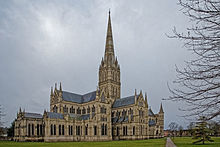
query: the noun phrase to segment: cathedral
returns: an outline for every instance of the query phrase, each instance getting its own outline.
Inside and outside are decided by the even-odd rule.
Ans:
[[[159,111],[156,115],[148,106],[147,97],[142,91],[138,92],[135,89],[133,95],[122,98],[121,97],[120,67],[117,58],[115,57],[111,21],[110,12],[109,12],[104,58],[102,58],[99,68],[99,76],[98,86],[94,91],[84,94],[78,94],[66,91],[62,87],[61,82],[58,86],[56,83],[54,89],[51,87],[50,102],[50,111],[48,112],[44,110],[44,114],[32,113],[20,109],[15,120],[15,130],[14,141],[43,141],[47,142],[66,141],[100,141],[123,140],[132,140],[164,137],[164,113],[162,105],[161,103]]]

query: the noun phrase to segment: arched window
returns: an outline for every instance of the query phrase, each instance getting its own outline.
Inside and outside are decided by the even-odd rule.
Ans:
[[[56,134],[56,125],[54,125],[54,132],[53,132],[55,136]]]
[[[106,114],[106,109],[103,105],[100,109],[101,113],[102,113]]]
[[[59,135],[61,135],[61,125],[59,125]]]
[[[116,129],[116,136],[119,136],[120,134],[120,130],[118,126]]]
[[[65,133],[65,130],[63,129],[65,129],[63,124],[62,127],[62,135],[66,134]]]
[[[53,112],[57,113],[57,109],[58,109],[56,105],[53,107]]]
[[[90,112],[90,107],[88,106],[87,110],[87,114],[91,113]]]
[[[92,111],[94,114],[95,112],[95,108],[93,104]]]
[[[86,110],[83,106],[82,113],[82,114],[86,114]]]
[[[51,123],[50,130],[50,134],[53,135],[53,125]]]
[[[32,135],[34,135],[34,124],[32,124]]]
[[[28,124],[28,136],[31,136],[31,126],[32,125]]]
[[[105,135],[107,135],[107,123],[105,126]]]
[[[40,133],[39,124],[37,124],[37,135],[38,137]]]
[[[81,110],[78,106],[77,113],[77,114],[81,114]]]
[[[88,123],[85,127],[85,135],[88,135]]]
[[[101,135],[105,135],[104,130],[105,130],[104,125],[103,123],[101,126]]]
[[[133,126],[133,135],[135,135],[135,126]]]

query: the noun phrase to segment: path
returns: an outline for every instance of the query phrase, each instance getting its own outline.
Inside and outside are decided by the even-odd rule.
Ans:
[[[166,147],[177,147],[170,138],[167,138]]]

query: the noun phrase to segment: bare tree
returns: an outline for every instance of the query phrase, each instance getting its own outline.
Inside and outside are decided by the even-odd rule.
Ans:
[[[2,105],[0,105],[0,136],[3,135],[3,129],[4,131],[3,124],[4,124],[3,120],[2,120],[5,115],[4,113],[3,115]]]
[[[169,127],[169,129],[173,138],[174,138],[178,129],[178,124],[174,122],[171,122],[168,127]]]
[[[220,0],[179,0],[179,4],[181,7],[183,12],[191,21],[193,27],[187,28],[187,33],[178,33],[174,27],[174,36],[169,36],[183,40],[185,47],[189,49],[194,55],[193,59],[186,62],[186,66],[182,69],[176,68],[177,75],[177,79],[173,82],[173,86],[168,84],[168,87],[172,95],[167,99],[175,101],[182,101],[186,103],[187,107],[179,109],[189,112],[185,116],[189,118],[195,118],[195,116],[197,120],[200,116],[205,116],[209,120],[215,118],[220,115]]]

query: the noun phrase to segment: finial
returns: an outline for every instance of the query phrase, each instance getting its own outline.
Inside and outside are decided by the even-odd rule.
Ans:
[[[60,81],[60,91],[62,91],[62,86]]]
[[[137,95],[136,90],[135,88],[135,97]]]
[[[160,109],[159,113],[164,113],[162,105],[162,103],[161,101]]]
[[[109,16],[111,12],[110,11],[110,7],[109,10]]]
[[[51,85],[51,95],[53,95],[53,87]]]
[[[57,90],[57,83],[55,83],[55,90]]]
[[[21,113],[21,108],[20,106],[19,113]]]

